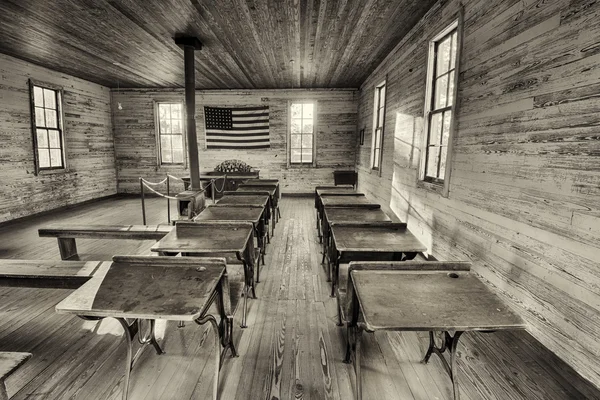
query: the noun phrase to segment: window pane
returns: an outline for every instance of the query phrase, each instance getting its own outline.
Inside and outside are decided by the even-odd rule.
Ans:
[[[292,136],[291,134],[291,143],[290,147],[294,149],[297,149],[302,147],[301,142],[301,135],[297,135],[293,134]]]
[[[447,37],[443,41],[438,44],[437,52],[437,56],[436,77],[448,71],[449,67],[451,44],[451,37]]]
[[[50,130],[48,131],[49,137],[49,147],[52,148],[59,149],[61,148],[59,132],[54,130]]]
[[[443,120],[442,139],[442,145],[446,146],[448,143],[449,134],[451,122],[451,112],[449,111],[445,111],[447,112],[444,112]]]
[[[161,158],[162,162],[168,163],[172,163],[171,142],[171,136],[169,135],[162,135],[161,138]]]
[[[49,151],[46,149],[38,149],[38,157],[39,167],[42,168],[49,168],[50,166],[50,162]]]
[[[427,170],[426,174],[427,176],[437,178],[438,161],[438,157],[440,148],[438,147],[430,147],[428,148],[427,163]]]
[[[297,133],[301,133],[301,124],[302,120],[300,119],[292,119],[291,128],[291,133],[293,134]]]
[[[44,129],[38,129],[36,130],[37,138],[37,147],[40,148],[48,148],[48,142],[47,131]]]
[[[450,64],[451,68],[455,68],[456,66],[457,45],[457,31],[455,31],[452,35],[452,43],[451,56],[451,60]]]
[[[313,125],[312,120],[303,120],[302,131],[302,133],[306,134],[307,133],[313,133]]]
[[[60,149],[51,149],[50,152],[50,159],[51,167],[61,167],[62,165],[62,153]]]
[[[43,89],[44,97],[44,107],[47,108],[52,109],[56,109],[56,92],[52,90],[48,89]]]
[[[378,107],[381,107],[385,105],[385,97],[386,89],[385,85],[383,85],[380,90],[379,93],[379,102]]]
[[[43,90],[41,87],[35,86],[34,87],[34,94],[33,92],[34,98],[34,103],[36,107],[43,107]]]
[[[292,118],[301,118],[302,116],[302,104],[292,104],[291,106]]]
[[[437,79],[435,83],[434,109],[438,109],[446,106],[446,100],[448,81],[448,75],[444,75],[443,77]]]
[[[302,162],[305,163],[312,163],[312,150],[303,149],[302,152]]]
[[[379,166],[380,150],[379,148],[378,148],[377,147],[374,151],[373,166],[371,167],[376,168],[380,167]]]
[[[173,163],[182,163],[184,162],[183,155],[183,150],[181,149],[177,149],[173,148]]]
[[[172,132],[173,133],[183,133],[182,130],[182,126],[181,121],[177,119],[173,119],[172,121],[171,119],[172,126],[171,124]]]
[[[171,123],[170,119],[166,119],[162,120],[162,118],[159,123],[160,125],[160,133],[163,134],[170,134],[171,132]]]
[[[58,128],[57,124],[56,111],[51,109],[47,109],[45,110],[46,122],[46,127],[51,128]]]
[[[442,126],[442,113],[432,114],[428,145],[440,145],[440,138]]]
[[[291,149],[291,162],[294,163],[300,163],[301,161],[301,150],[299,149]]]
[[[441,147],[441,155],[440,166],[439,177],[440,179],[444,179],[445,175],[445,169],[447,158],[447,148],[448,147],[445,146]]]
[[[303,104],[303,118],[308,119],[312,119],[313,117],[314,105],[312,104]]]
[[[181,135],[173,135],[171,145],[172,143],[172,149],[175,150],[183,150],[183,136]]]
[[[302,148],[306,149],[307,148],[312,149],[313,145],[313,136],[311,135],[302,135]]]
[[[182,120],[182,105],[180,104],[172,104],[171,107],[171,118],[173,119],[177,119]]]
[[[375,132],[375,137],[374,148],[378,148],[381,147],[381,136],[382,130],[381,128],[377,128]]]
[[[168,104],[159,104],[159,118],[161,121],[170,118],[170,105]]]
[[[35,107],[35,111],[36,127],[44,127],[46,126],[45,121],[45,112],[43,108]]]
[[[448,96],[448,100],[447,105],[453,105],[454,93],[454,82],[455,72],[451,72],[449,75],[449,83]]]

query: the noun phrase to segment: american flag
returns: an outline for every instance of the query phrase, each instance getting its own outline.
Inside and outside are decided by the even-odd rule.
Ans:
[[[270,147],[269,122],[269,106],[260,106],[258,107],[230,108],[204,107],[206,139],[207,149],[261,149]]]

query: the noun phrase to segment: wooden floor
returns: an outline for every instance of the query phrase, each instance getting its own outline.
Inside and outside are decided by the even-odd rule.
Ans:
[[[335,324],[336,316],[335,300],[330,298],[324,270],[321,265],[312,199],[285,197],[281,203],[283,218],[276,228],[257,290],[258,300],[251,300],[247,329],[235,328],[235,339],[240,357],[225,359],[219,391],[222,399],[353,399],[354,372],[343,362],[345,332]],[[54,313],[54,305],[71,292],[67,290],[0,288],[0,350],[25,351],[35,354],[32,359],[7,380],[8,393],[15,399],[120,399],[125,351],[120,325],[109,319],[97,323]],[[459,379],[462,399],[600,399],[600,394],[525,333],[466,333],[459,347]],[[173,323],[157,323],[157,329],[167,354],[157,356],[149,347],[136,364],[130,390],[130,399],[209,399],[214,372],[211,334],[206,328],[190,325],[180,329]],[[429,365],[418,363],[426,348],[426,333],[380,333],[364,336],[364,399],[451,399],[451,384],[440,362],[434,357]],[[60,259],[56,240],[37,237],[37,228],[52,222],[101,223],[141,223],[139,200],[128,198],[103,201],[0,227],[0,258]],[[84,260],[109,260],[112,254],[146,254],[153,242],[78,240],[79,253]],[[148,205],[148,223],[166,222],[165,202],[152,198]]]

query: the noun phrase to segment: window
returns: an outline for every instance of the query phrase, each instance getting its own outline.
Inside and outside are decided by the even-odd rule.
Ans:
[[[458,68],[459,31],[458,24],[457,20],[431,41],[429,49],[429,62],[425,116],[426,125],[423,158],[421,162],[421,180],[437,184],[444,184],[447,177],[447,163],[453,126]],[[447,195],[448,188],[445,184],[445,194]]]
[[[183,103],[177,103],[157,102],[158,114],[158,128],[159,164],[184,164],[185,160],[184,151],[184,126]]]
[[[384,129],[385,119],[386,82],[384,82],[375,87],[374,111],[373,124],[373,133],[371,159],[371,168],[380,171]]]
[[[32,111],[33,141],[34,145],[36,173],[45,170],[56,170],[65,169],[64,134],[62,116],[62,89],[47,85],[30,81],[30,91],[32,107]]]
[[[289,147],[289,164],[305,164],[314,165],[315,161],[314,153],[315,143],[315,125],[316,105],[314,102],[295,102],[291,104],[290,134]]]

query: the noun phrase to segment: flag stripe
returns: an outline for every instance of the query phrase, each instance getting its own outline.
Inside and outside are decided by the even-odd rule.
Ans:
[[[216,134],[237,134],[241,135],[248,134],[261,133],[268,134],[269,132],[268,128],[264,128],[256,127],[257,128],[239,129],[231,129],[227,130],[223,129],[207,129],[206,132],[208,136]]]
[[[243,141],[246,143],[261,143],[268,144],[268,140],[267,140],[263,138],[254,139],[244,138],[244,140],[228,138],[222,139],[211,138],[211,143],[239,143]]]
[[[209,149],[241,149],[239,148],[246,149],[265,149],[270,148],[270,144],[260,145],[240,144],[236,146],[237,145],[224,145],[220,144],[216,145],[210,145],[210,144],[206,147]]]

